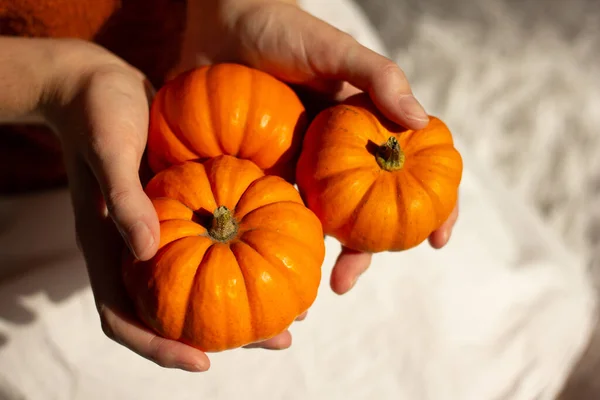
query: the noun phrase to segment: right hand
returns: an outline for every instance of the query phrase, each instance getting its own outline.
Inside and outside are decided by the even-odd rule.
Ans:
[[[208,2],[192,2],[190,26],[198,30],[195,45],[190,40],[188,52],[204,63],[230,61],[241,62],[264,71],[284,81],[312,90],[319,96],[309,95],[305,99],[325,98],[340,101],[361,91],[367,92],[380,111],[389,119],[410,129],[422,129],[428,124],[428,115],[412,94],[412,89],[405,74],[396,63],[362,45],[350,36],[298,7],[295,0],[223,0]],[[359,278],[370,266],[372,255],[343,247],[331,272],[330,285],[335,293],[343,294],[352,289]],[[458,216],[458,205],[444,224],[430,235],[429,242],[433,248],[440,248],[446,245]],[[314,101],[303,101],[306,105],[314,109]]]

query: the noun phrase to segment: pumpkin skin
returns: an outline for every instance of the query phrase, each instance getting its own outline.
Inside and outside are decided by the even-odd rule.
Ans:
[[[362,252],[401,251],[417,246],[446,221],[456,204],[463,166],[461,156],[454,146],[452,136],[446,125],[436,117],[431,117],[428,126],[420,131],[409,130],[392,123],[381,115],[367,95],[361,93],[350,98],[345,102],[322,111],[311,124],[305,137],[297,168],[297,184],[308,206],[320,218],[325,233],[334,237],[347,247]]]
[[[151,105],[147,149],[150,168],[156,173],[170,166],[189,160],[201,160],[225,154],[252,161],[269,174],[278,175],[289,181],[293,181],[296,161],[307,124],[305,109],[299,98],[291,88],[267,73],[238,64],[225,63],[205,66],[182,73],[164,85],[157,93]]]
[[[148,261],[137,261],[130,255],[126,256],[123,265],[123,280],[140,319],[163,337],[183,342],[207,352],[215,352],[235,348],[270,338],[284,331],[297,317],[311,306],[317,295],[325,252],[322,227],[314,213],[306,208],[297,190],[280,177],[267,175],[252,162],[223,155],[202,163],[190,161],[163,170],[151,179],[144,189],[153,202],[160,221],[160,240],[158,253]]]

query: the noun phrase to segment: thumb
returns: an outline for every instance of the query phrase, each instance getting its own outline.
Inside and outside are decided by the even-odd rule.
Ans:
[[[317,76],[332,80],[347,82],[363,91],[367,92],[379,110],[389,119],[405,127],[413,129],[420,129],[426,126],[429,119],[427,114],[414,96],[406,75],[396,63],[362,45],[349,35],[329,25],[319,21],[320,29],[309,29],[303,43],[308,63],[313,69]]]
[[[152,203],[143,190],[139,175],[139,168],[146,142],[148,125],[148,99],[143,80],[138,76],[127,71],[110,71],[92,79],[86,94],[91,128],[87,150],[84,155],[99,184],[109,213],[132,253],[139,259],[146,260],[152,257],[156,252],[159,240],[159,222]]]

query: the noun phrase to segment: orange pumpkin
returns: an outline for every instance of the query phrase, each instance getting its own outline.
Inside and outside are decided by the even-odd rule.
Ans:
[[[297,317],[311,306],[317,295],[325,249],[321,224],[312,211],[305,207],[297,190],[280,177],[266,175],[253,162],[223,155],[201,163],[190,161],[169,168],[157,174],[146,186],[146,192],[152,200],[160,221],[160,243],[158,252],[150,261],[142,262],[127,256],[122,267],[125,285],[140,318],[161,336],[183,342],[205,351],[220,351],[267,339],[285,330]]]
[[[427,127],[417,131],[405,129],[386,120],[365,94],[359,94],[340,104],[322,111],[311,124],[306,135],[297,168],[297,183],[308,205],[321,220],[325,233],[336,238],[344,245],[355,250],[367,252],[396,251],[408,249],[421,243],[448,218],[456,204],[462,173],[462,158],[454,146],[451,133],[441,120],[432,116]]]
[[[291,182],[294,178],[295,164],[307,124],[304,107],[295,92],[288,86],[267,73],[238,64],[217,64],[191,70],[181,74],[164,85],[157,93],[151,106],[149,132],[147,147],[150,167],[155,173],[183,161],[209,158],[225,154],[252,161],[269,174],[278,175]]]

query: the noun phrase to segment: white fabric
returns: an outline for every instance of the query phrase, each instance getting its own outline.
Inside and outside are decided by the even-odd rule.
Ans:
[[[329,274],[340,245],[328,238],[321,292],[306,321],[293,325],[294,345],[287,351],[237,350],[211,355],[212,369],[203,375],[162,369],[106,339],[100,329],[83,263],[76,250],[67,192],[61,191],[44,195],[2,200],[0,207],[0,264],[5,271],[36,265],[37,269],[5,279],[0,287],[0,399],[147,399],[393,399],[424,400],[553,399],[587,341],[596,304],[581,260],[566,251],[530,210],[523,206],[471,157],[467,148],[459,144],[466,165],[461,191],[461,215],[450,244],[439,252],[425,245],[403,253],[377,255],[370,270],[360,279],[356,288],[342,298],[333,294],[328,287]],[[349,32],[368,47],[384,52],[362,15],[348,2],[340,0],[310,0],[302,3],[310,11]]]

